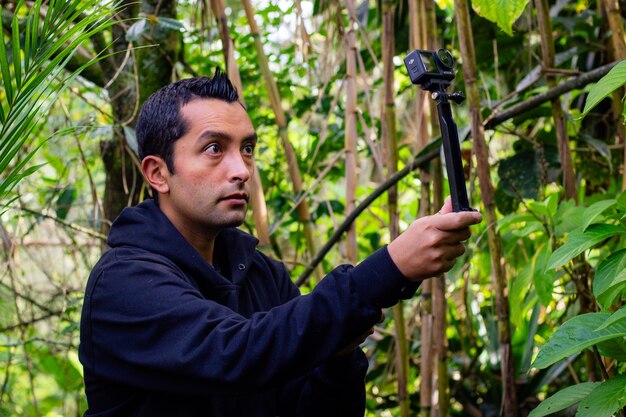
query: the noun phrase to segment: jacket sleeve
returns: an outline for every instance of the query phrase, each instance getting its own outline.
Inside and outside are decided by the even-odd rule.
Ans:
[[[237,391],[244,393],[267,387],[276,387],[310,372],[320,372],[310,383],[329,380],[327,371],[335,366],[324,362],[378,321],[381,308],[394,304],[398,299],[412,295],[417,286],[408,282],[395,267],[384,247],[357,267],[343,265],[327,275],[310,294],[299,296],[270,310],[245,317],[214,301],[208,300],[172,265],[148,259],[115,257],[100,270],[87,287],[83,309],[81,340],[81,362],[91,373],[105,379],[151,390],[197,395]]]

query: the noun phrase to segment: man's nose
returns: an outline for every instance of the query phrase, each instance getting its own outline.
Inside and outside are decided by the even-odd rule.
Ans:
[[[240,153],[236,153],[229,160],[229,176],[231,181],[238,182],[245,182],[249,180],[251,176],[251,170],[254,169],[254,165],[249,163]]]

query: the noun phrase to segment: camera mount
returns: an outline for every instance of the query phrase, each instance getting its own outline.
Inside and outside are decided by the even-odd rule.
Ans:
[[[404,61],[412,83],[421,85],[423,89],[431,92],[431,98],[436,101],[443,145],[445,162],[450,190],[453,210],[454,212],[467,211],[476,211],[470,207],[466,188],[457,128],[452,115],[450,101],[460,104],[466,99],[462,92],[447,93],[446,89],[454,78],[453,66],[454,60],[450,52],[441,48],[438,51],[414,50],[405,57]]]

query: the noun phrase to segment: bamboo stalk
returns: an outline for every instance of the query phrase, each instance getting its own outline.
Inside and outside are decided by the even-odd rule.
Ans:
[[[356,23],[350,14],[347,36],[346,61],[346,74],[345,89],[346,97],[345,120],[345,161],[346,183],[346,212],[350,212],[355,208],[356,202],[357,172],[357,138],[358,134],[357,129],[357,86],[356,82],[357,68],[357,63],[356,56],[358,52],[356,45],[356,38],[355,27]],[[356,264],[357,260],[357,240],[355,223],[353,223],[348,230],[346,234],[346,244],[347,258],[352,264]],[[354,7],[354,0],[346,0],[349,9]]]
[[[434,349],[433,336],[435,319],[433,312],[432,294],[433,290],[433,279],[429,279],[422,282],[421,305],[420,312],[421,322],[420,396],[420,417],[429,417],[436,412],[433,407],[434,359]],[[436,39],[436,29],[434,25],[429,23],[435,18],[434,2],[430,0],[409,2],[410,28],[410,49],[428,49],[428,39]],[[434,114],[432,106],[427,105],[428,95],[419,90],[416,111],[417,129],[417,149],[423,149],[429,141],[429,116]],[[434,165],[430,165],[419,170],[419,177],[421,182],[420,193],[420,202],[418,216],[422,217],[431,213],[432,209],[430,202],[431,196],[430,188],[431,182],[431,176],[429,171]],[[432,124],[433,134],[434,136],[436,124]]]
[[[561,104],[560,96],[551,100],[552,112],[556,130],[559,159],[561,164],[563,180],[563,186],[566,198],[577,201],[577,187],[567,129],[566,119]],[[541,37],[541,44],[543,67],[544,71],[555,67],[555,50],[549,11],[549,6],[547,0],[535,0],[535,6],[537,10],[537,22]],[[548,88],[554,88],[558,83],[552,74],[545,72]]]
[[[437,402],[431,413],[432,417],[445,417],[449,416],[450,392],[448,366],[448,346],[446,333],[447,325],[446,307],[447,303],[447,298],[445,290],[445,276],[442,275],[431,279],[432,295],[431,313],[433,317],[432,337],[433,341],[433,359],[436,364],[435,380],[431,383],[436,385],[436,394]],[[439,157],[432,162],[428,175],[432,178],[433,209],[443,206],[443,167]],[[442,46],[438,44],[435,4],[433,0],[426,0],[425,4],[426,14],[426,49],[437,50]],[[439,121],[435,101],[429,100],[429,108],[430,124],[434,136],[440,135]]]
[[[494,189],[490,176],[490,167],[488,157],[488,150],[484,135],[477,79],[476,60],[473,37],[471,30],[469,10],[467,0],[455,0],[454,3],[461,50],[466,91],[471,117],[471,127],[473,142],[473,149],[477,163],[477,171],[482,201],[484,208],[484,216],[487,222],[487,232],[492,264],[492,278],[494,283],[500,352],[501,373],[503,384],[503,392],[502,405],[505,417],[517,417],[519,412],[517,401],[515,374],[511,341],[511,333],[506,279],[501,239],[494,226],[497,220],[495,209]]]
[[[393,0],[384,0],[382,5],[383,19],[382,52],[384,96],[384,114],[382,120],[382,132],[388,176],[393,174],[397,171],[398,159],[398,153],[396,137],[396,121],[394,85],[394,70],[393,57],[395,52],[394,43],[395,38],[394,27],[395,6]],[[396,365],[398,393],[397,394],[401,417],[410,417],[410,400],[408,390],[408,347],[404,311],[404,303],[401,301],[393,307],[396,355],[395,360]],[[388,204],[390,239],[395,239],[400,233],[399,227],[398,196],[397,185],[388,189]]]
[[[292,145],[289,140],[288,135],[288,129],[286,116],[281,103],[281,99],[275,79],[269,67],[268,61],[261,42],[259,29],[254,18],[254,11],[249,0],[242,0],[250,29],[251,34],[253,38],[261,71],[265,80],[266,86],[272,109],[275,115],[279,135],[284,150],[294,194],[298,197],[303,191],[303,183],[299,169],[296,155]],[[304,200],[298,204],[297,209],[299,219],[302,224],[308,256],[312,257],[316,252],[314,239],[310,216],[307,202]],[[317,280],[321,280],[322,274],[321,267],[318,266],[315,271]]]
[[[624,39],[624,30],[620,6],[618,0],[603,0],[602,3],[604,10],[611,32],[611,43],[613,56],[614,60],[621,60],[626,59],[626,43]],[[613,94],[613,109],[617,119],[621,114],[623,106],[621,99],[625,93],[623,87]],[[616,120],[618,143],[626,144],[626,133],[623,124]],[[626,146],[624,146],[624,150],[622,168],[622,190],[626,190]]]
[[[243,87],[239,69],[234,54],[234,43],[230,33],[230,29],[225,11],[225,7],[224,0],[211,0],[211,6],[218,23],[222,45],[223,52],[227,70],[227,74],[232,83],[240,93],[240,100],[245,107],[245,100],[243,96]],[[270,237],[266,203],[261,180],[257,167],[256,166],[251,179],[250,199],[256,232],[259,243],[259,248],[270,247]]]

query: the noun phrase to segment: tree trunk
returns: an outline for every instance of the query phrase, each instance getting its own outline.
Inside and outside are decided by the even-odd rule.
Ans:
[[[138,203],[144,193],[143,180],[136,154],[131,149],[127,142],[124,127],[134,128],[140,106],[147,97],[158,89],[172,81],[173,65],[176,61],[179,42],[179,33],[159,25],[149,23],[150,27],[142,36],[139,45],[160,45],[138,49],[136,53],[128,49],[132,46],[125,41],[125,29],[118,24],[112,27],[113,49],[116,54],[101,62],[108,86],[108,91],[116,125],[114,129],[113,138],[100,144],[101,154],[105,169],[105,191],[103,200],[104,220],[102,224],[102,233],[107,234],[111,223],[124,207]],[[122,10],[120,18],[129,19],[136,17],[138,12],[148,16],[153,15],[172,18],[176,18],[176,2],[172,0],[165,1],[143,0],[137,9],[137,4],[129,2]]]
[[[234,43],[230,35],[230,29],[225,11],[224,0],[211,0],[212,9],[218,23],[226,67],[227,75],[240,94],[240,100],[245,106],[245,100],[243,96],[243,87],[239,70],[234,54]],[[270,237],[266,203],[258,167],[255,166],[255,170],[251,179],[251,188],[250,198],[256,231],[256,235],[259,240],[259,248],[270,248]]]
[[[488,150],[484,135],[477,79],[477,75],[473,36],[471,30],[469,8],[466,0],[454,0],[455,8],[466,90],[471,117],[471,126],[473,145],[473,150],[477,160],[477,171],[487,229],[489,249],[490,249],[497,313],[501,371],[503,386],[503,408],[505,417],[518,417],[518,409],[512,347],[507,290],[507,282],[505,273],[501,239],[495,227],[497,221],[495,208],[494,191],[490,176],[490,170]]]
[[[249,0],[242,0],[250,29],[251,34],[253,37],[261,71],[263,73],[270,102],[275,115],[279,136],[281,140],[287,161],[289,174],[292,184],[293,191],[296,197],[300,196],[303,191],[303,184],[297,161],[297,157],[291,144],[288,137],[288,129],[286,116],[284,111],[276,82],[268,64],[267,58],[264,52],[260,37],[259,29],[254,18],[254,12],[251,4]],[[310,258],[316,254],[315,244],[309,211],[307,202],[303,199],[297,206],[297,211],[299,219],[303,226],[303,230],[306,243],[307,252]],[[319,282],[322,276],[321,267],[316,267],[316,277]]]
[[[561,106],[561,102],[560,97],[556,97],[551,101],[552,107],[552,113],[555,125],[559,158],[561,165],[564,189],[566,198],[577,201],[577,185],[567,131],[567,126],[565,116]],[[544,73],[546,77],[548,88],[552,88],[556,86],[557,82],[555,78],[549,71],[555,67],[555,52],[548,4],[547,0],[535,0],[537,15],[538,26],[541,36],[541,43],[543,67]]]

